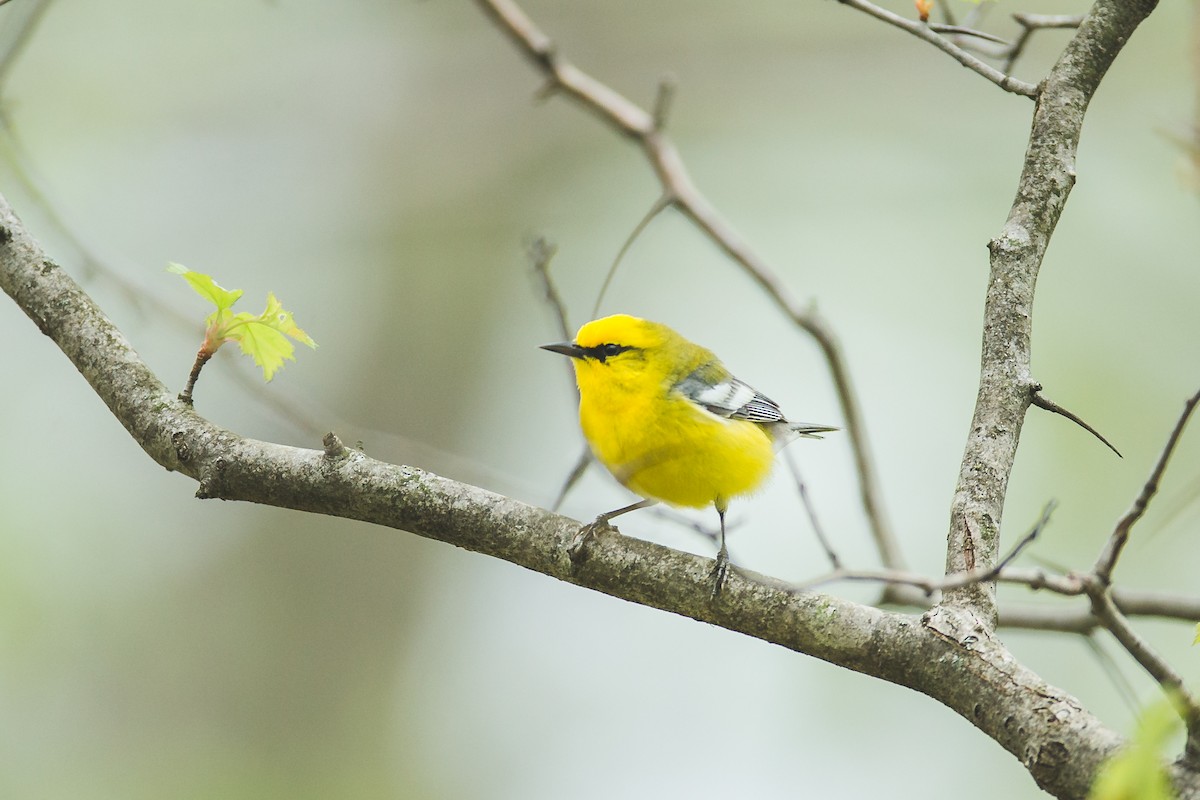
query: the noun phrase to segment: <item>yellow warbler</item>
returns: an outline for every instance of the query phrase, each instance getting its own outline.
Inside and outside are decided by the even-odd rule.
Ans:
[[[836,430],[833,426],[789,422],[774,402],[731,374],[711,351],[689,341],[665,325],[621,314],[594,320],[581,327],[573,342],[544,345],[544,349],[571,357],[580,393],[579,423],[595,456],[621,484],[645,498],[636,503],[598,516],[595,522],[583,527],[572,546],[573,555],[579,552],[594,532],[619,515],[660,502],[686,507],[714,506],[720,518],[720,544],[712,574],[714,598],[720,593],[729,568],[725,537],[725,515],[730,499],[754,491],[767,479],[776,451],[797,437],[821,438],[813,434]]]

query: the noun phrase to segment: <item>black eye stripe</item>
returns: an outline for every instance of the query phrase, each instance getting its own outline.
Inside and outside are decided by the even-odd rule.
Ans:
[[[633,347],[612,343],[609,343],[581,349],[585,357],[595,359],[603,363],[609,358],[617,356],[624,352],[635,349]]]

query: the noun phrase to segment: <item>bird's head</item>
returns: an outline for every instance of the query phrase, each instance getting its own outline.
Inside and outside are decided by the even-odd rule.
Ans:
[[[691,361],[686,351],[691,347],[700,350],[665,325],[623,314],[617,314],[589,322],[581,327],[572,342],[543,345],[543,349],[572,357],[578,377],[590,374],[612,378],[628,378],[634,375],[663,373],[662,377],[679,369],[684,361]]]

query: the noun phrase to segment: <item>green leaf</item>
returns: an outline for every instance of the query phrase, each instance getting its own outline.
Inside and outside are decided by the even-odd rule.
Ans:
[[[314,349],[318,346],[305,332],[296,325],[292,314],[284,309],[273,293],[268,293],[267,307],[261,316],[262,322],[279,331]]]
[[[284,334],[259,318],[244,312],[235,316],[235,324],[229,330],[225,339],[237,342],[243,353],[252,357],[257,365],[263,370],[265,380],[270,381],[286,360],[294,360],[294,347]]]
[[[1088,796],[1088,800],[1175,800],[1176,796],[1167,773],[1163,756],[1163,750],[1181,723],[1172,704],[1166,699],[1145,709],[1134,734],[1127,746],[1109,760],[1101,769]]]
[[[1196,635],[1193,644],[1200,644],[1200,624],[1197,624]]]
[[[230,308],[244,293],[240,290],[226,290],[208,275],[192,271],[182,265],[171,263],[167,270],[183,277],[195,291],[214,305],[216,309],[206,320],[206,333],[203,349],[211,355],[225,342],[237,342],[243,353],[250,356],[263,371],[265,380],[270,381],[287,360],[294,360],[294,348],[288,336],[312,348],[317,348],[316,342],[295,323],[292,313],[285,309],[272,292],[268,294],[266,309],[258,316],[245,312],[234,313]]]
[[[227,290],[222,287],[209,275],[192,271],[182,265],[175,263],[168,263],[167,271],[179,275],[185,279],[197,294],[209,301],[219,310],[228,310],[243,295],[242,290]]]

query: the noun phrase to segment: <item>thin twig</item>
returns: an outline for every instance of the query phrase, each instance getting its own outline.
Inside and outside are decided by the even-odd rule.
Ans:
[[[841,561],[826,535],[817,515],[809,494],[807,488],[791,450],[784,449],[784,458],[793,477],[802,505],[805,509],[814,533],[831,564],[832,570],[838,570],[842,568]]]
[[[849,570],[836,567],[831,572],[799,585],[802,590],[810,590],[818,586],[839,581],[866,582],[881,582],[916,587],[930,597],[936,592],[997,580],[1005,580],[1008,567],[1015,558],[1040,535],[1045,528],[1056,504],[1052,500],[1046,504],[1039,520],[1005,557],[989,568],[950,574],[939,580],[915,573],[896,570]],[[1048,588],[1047,583],[1040,575],[1031,579],[1040,588]]]
[[[535,273],[541,282],[544,298],[554,311],[559,333],[565,341],[570,339],[572,335],[565,304],[549,273],[549,266],[557,251],[557,247],[545,237],[538,236],[529,244],[528,253]]]
[[[621,262],[634,242],[655,218],[664,210],[672,205],[674,199],[668,194],[663,194],[656,201],[631,232],[617,253],[606,275],[593,307],[592,318],[598,317],[602,302]]]
[[[940,34],[944,34],[968,36],[1007,46],[1011,46],[1009,42],[1002,38],[993,34],[958,25],[934,23],[929,23],[928,28],[933,31]]]
[[[564,342],[572,338],[571,328],[564,303],[555,283],[549,273],[550,263],[556,252],[556,247],[544,237],[538,237],[531,242],[528,250],[534,271],[541,283],[544,297],[554,312],[559,333]],[[581,478],[593,459],[590,449],[585,443],[582,452],[571,471],[560,487],[550,508],[557,512],[570,491]],[[570,364],[566,368],[572,392],[577,394],[578,390]]]
[[[1048,572],[1041,568],[1015,568],[1011,567],[999,573],[996,577],[997,582],[1015,585],[1021,585],[1035,591],[1044,590],[1066,596],[1079,596],[1085,593],[1081,577],[1075,573],[1060,573]]]
[[[582,452],[575,465],[561,486],[551,506],[551,510],[557,512],[570,491],[582,477],[593,458],[590,448],[585,444]]]
[[[938,0],[938,5],[946,24],[951,25],[956,25],[955,16],[951,4],[948,0]]]
[[[1159,483],[1175,448],[1191,415],[1200,401],[1200,390],[1186,401],[1185,406],[1170,435],[1149,478],[1128,512],[1119,520],[1098,559],[1093,570],[1098,579],[1106,585],[1111,583],[1111,576],[1117,562],[1128,540],[1131,529],[1145,513],[1151,500],[1157,492]]]
[[[203,367],[213,356],[214,352],[209,349],[207,339],[198,351],[183,392],[179,395],[179,399],[191,407],[193,404],[193,394],[194,388]]]
[[[880,20],[906,31],[920,39],[929,43],[951,56],[961,64],[982,76],[1006,91],[1031,98],[1038,97],[1038,86],[1017,79],[994,68],[984,62],[930,29],[929,25],[903,17],[864,0],[838,0],[844,5],[854,8]]]
[[[655,129],[660,130],[665,129],[677,85],[676,77],[668,74],[661,77],[659,83],[652,114]]]
[[[1193,757],[1200,756],[1200,703],[1187,689],[1181,675],[1177,672],[1135,631],[1113,601],[1109,586],[1101,580],[1090,580],[1087,587],[1093,611],[1103,625],[1135,660],[1159,683],[1185,722],[1188,732],[1188,752]]]
[[[1093,633],[1083,637],[1085,645],[1094,656],[1110,681],[1116,689],[1128,711],[1135,717],[1142,705],[1130,681],[1112,655],[1102,645],[1100,638]]]
[[[1055,28],[1068,29],[1078,28],[1084,19],[1083,15],[1051,15],[1018,13],[1013,15],[1013,19],[1022,27],[1022,31],[1014,41],[1007,53],[1004,68],[1005,73],[1011,72],[1033,34],[1038,30]]]
[[[639,142],[661,184],[664,195],[749,276],[790,320],[816,340],[828,365],[841,407],[859,478],[863,508],[883,564],[891,569],[904,569],[905,563],[896,539],[887,520],[859,405],[839,344],[826,322],[812,309],[803,309],[789,297],[778,278],[716,211],[693,183],[675,146],[656,126],[653,116],[560,57],[549,39],[512,0],[476,0],[481,9],[490,17],[557,90],[569,96],[621,133]]]
[[[1121,453],[1101,434],[1097,430],[1073,413],[1050,400],[1043,395],[1039,386],[1032,395],[1032,404],[1043,409],[1062,416],[1072,421],[1090,433],[1110,449],[1119,457],[1123,457]]]

